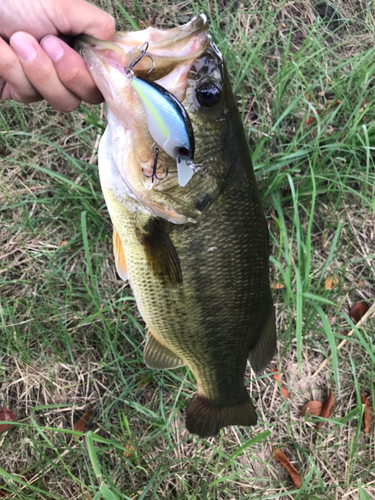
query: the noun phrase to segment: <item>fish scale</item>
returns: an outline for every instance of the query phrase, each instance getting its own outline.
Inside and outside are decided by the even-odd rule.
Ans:
[[[264,301],[267,308],[271,299],[264,286],[264,278],[268,280],[268,261],[265,251],[259,252],[253,241],[265,247],[265,238],[254,238],[254,226],[251,215],[259,214],[259,197],[256,190],[252,194],[253,204],[250,199],[249,191],[245,190],[238,198],[238,184],[231,183],[225,193],[225,198],[220,198],[220,207],[212,204],[203,218],[196,224],[190,224],[189,228],[172,225],[166,229],[182,263],[182,275],[187,277],[180,287],[170,288],[151,278],[144,265],[143,247],[136,242],[135,229],[143,224],[142,217],[132,214],[128,215],[124,239],[127,243],[125,248],[132,288],[142,315],[146,323],[177,355],[181,356],[197,378],[205,396],[221,403],[220,394],[229,405],[242,392],[244,371],[249,347],[252,342],[251,330],[255,337],[260,327],[259,309]],[[233,220],[233,209],[245,217]],[[259,234],[266,231],[265,225],[257,223]],[[228,363],[228,358],[235,369],[222,370]],[[201,348],[195,350],[198,335]],[[214,252],[206,251],[213,246],[218,249]],[[249,258],[254,253],[260,256],[256,259]],[[223,303],[227,306],[221,310],[218,305]],[[178,307],[167,307],[172,303],[177,303]],[[233,197],[232,190],[236,190],[236,198]],[[234,357],[229,355],[229,351],[234,351]],[[193,294],[191,288],[192,282],[195,288]],[[221,222],[219,232],[217,221]],[[229,272],[221,272],[226,267]],[[154,303],[148,302],[151,296]],[[247,225],[248,231],[242,229]]]
[[[180,33],[176,27],[171,34],[171,45],[178,38],[178,50],[185,55],[179,64],[177,55],[173,60],[177,69],[176,86],[181,95],[181,75],[186,79],[184,96],[181,102],[191,122],[195,141],[194,160],[204,167],[204,174],[194,173],[184,188],[178,184],[174,160],[163,154],[163,169],[169,172],[166,178],[149,180],[142,176],[143,165],[136,163],[138,148],[144,151],[152,147],[152,138],[148,132],[144,116],[132,108],[133,93],[125,79],[120,90],[118,76],[100,51],[100,42],[83,48],[82,52],[94,79],[105,98],[110,111],[110,123],[99,149],[101,183],[108,210],[122,245],[116,249],[116,263],[124,259],[127,268],[118,273],[128,277],[140,312],[148,329],[145,351],[145,363],[152,368],[169,369],[187,365],[197,381],[197,391],[186,409],[186,424],[189,431],[203,437],[216,435],[222,427],[230,425],[254,425],[258,418],[244,383],[247,359],[256,372],[262,371],[273,357],[276,347],[275,317],[269,282],[268,231],[256,183],[246,138],[222,57],[205,32],[207,25],[204,16],[197,16]],[[153,27],[136,34],[136,41],[149,41],[148,54],[154,58],[156,74],[168,78],[167,92],[173,93],[173,67],[168,67],[152,44]],[[207,82],[219,89],[214,104],[203,104],[200,92]],[[133,36],[127,32],[120,45],[121,34],[116,34],[116,42],[123,48]],[[168,45],[168,30],[163,34],[163,51]],[[121,149],[121,145],[134,148],[133,155]],[[188,60],[187,52],[194,49],[194,58]],[[163,113],[168,117],[168,101]]]

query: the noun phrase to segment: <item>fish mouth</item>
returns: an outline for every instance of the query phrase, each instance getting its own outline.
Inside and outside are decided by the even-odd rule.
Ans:
[[[77,37],[75,47],[83,56],[86,61],[90,59],[88,47],[101,55],[103,62],[107,62],[120,70],[134,61],[140,53],[139,47],[147,42],[149,46],[147,53],[154,59],[154,68],[150,74],[151,65],[150,60],[146,58],[141,59],[134,70],[136,76],[145,77],[152,81],[162,78],[172,71],[176,66],[189,59],[199,57],[208,46],[211,38],[207,35],[208,23],[206,15],[202,13],[184,25],[167,30],[160,30],[152,27],[135,32],[117,32],[111,41],[104,41],[88,35],[81,35]]]
[[[112,41],[103,41],[87,35],[79,36],[74,47],[81,54],[96,84],[103,95],[109,110],[115,116],[110,121],[111,129],[122,127],[122,133],[116,133],[132,152],[120,161],[114,158],[123,179],[132,193],[141,199],[147,198],[156,187],[160,191],[160,184],[171,185],[170,180],[176,180],[176,161],[161,150],[157,160],[157,177],[152,177],[153,168],[155,157],[153,147],[153,140],[149,132],[143,107],[131,85],[126,69],[141,53],[140,47],[147,42],[147,57],[143,57],[132,69],[135,77],[145,77],[149,80],[155,81],[171,93],[181,102],[185,99],[187,84],[187,77],[193,62],[203,54],[210,45],[211,39],[207,33],[208,23],[205,14],[200,14],[184,25],[167,30],[161,30],[150,27],[145,30],[134,32],[116,33]]]

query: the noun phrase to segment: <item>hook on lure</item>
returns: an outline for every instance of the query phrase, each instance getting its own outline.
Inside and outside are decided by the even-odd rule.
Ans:
[[[148,49],[149,44],[147,41],[137,48],[141,50],[141,54],[131,63],[128,65],[124,67],[125,74],[129,80],[132,80],[137,77],[135,77],[133,69],[136,64],[143,58],[146,57],[150,58],[152,62],[152,66],[151,69],[146,73],[148,74],[154,69],[155,65],[154,60],[152,56],[146,53]]]
[[[158,177],[157,174],[157,166],[159,150],[161,150],[155,142],[152,146],[154,153],[154,159],[153,170],[151,175],[147,175],[144,171],[144,169],[142,169],[142,174],[147,178],[151,178],[153,183],[155,179],[160,180],[161,180],[165,179],[168,175],[168,166],[165,175],[162,177]]]
[[[148,128],[151,136],[155,141],[153,146],[154,154],[154,163],[151,177],[142,170],[144,176],[152,179],[152,183],[156,179],[161,180],[166,178],[168,174],[168,169],[164,177],[160,178],[156,175],[159,147],[163,149],[168,155],[176,159],[179,185],[183,187],[187,184],[194,174],[200,171],[204,174],[208,171],[203,167],[194,163],[195,142],[193,128],[188,114],[176,97],[159,84],[135,76],[133,68],[144,56],[149,57],[152,61],[152,67],[148,73],[153,70],[155,66],[153,58],[146,53],[149,45],[147,41],[139,47],[141,54],[130,64],[124,68],[125,73],[142,104],[145,112]]]

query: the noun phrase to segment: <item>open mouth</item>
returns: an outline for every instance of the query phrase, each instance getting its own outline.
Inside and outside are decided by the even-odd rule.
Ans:
[[[153,71],[149,73],[152,66],[148,58],[141,59],[135,69],[136,76],[145,77],[152,81],[162,79],[177,66],[185,61],[199,57],[208,46],[210,42],[210,38],[206,31],[208,27],[207,19],[204,14],[200,14],[185,25],[167,30],[162,30],[151,28],[136,32],[117,32],[112,41],[103,41],[88,35],[82,35],[77,38],[76,48],[80,51],[84,50],[84,46],[90,46],[92,50],[98,53],[104,62],[111,65],[123,73],[123,68],[130,65],[140,54],[139,48],[148,42],[148,53],[154,61]]]
[[[206,34],[207,18],[202,14],[183,26],[164,31],[152,28],[137,32],[117,33],[112,41],[104,41],[85,35],[79,37],[76,46],[83,57],[97,85],[104,97],[108,108],[117,120],[109,120],[111,128],[122,126],[122,132],[117,134],[119,140],[130,153],[121,153],[115,157],[117,165],[122,177],[133,193],[144,198],[153,188],[162,189],[161,184],[176,177],[177,172],[181,186],[180,172],[184,167],[189,177],[191,170],[180,161],[178,170],[176,160],[175,147],[172,151],[169,140],[160,140],[160,129],[163,129],[163,122],[155,117],[156,125],[150,127],[150,122],[156,114],[152,97],[148,99],[147,106],[140,96],[139,88],[141,84],[161,90],[170,97],[169,103],[173,101],[175,108],[179,107],[187,125],[184,129],[192,130],[188,114],[181,104],[185,97],[189,71],[195,59],[200,57],[210,43],[210,37]],[[178,149],[182,151],[187,150],[186,140]],[[194,144],[193,132],[191,132],[193,140],[190,144]],[[188,149],[194,151],[194,147]]]

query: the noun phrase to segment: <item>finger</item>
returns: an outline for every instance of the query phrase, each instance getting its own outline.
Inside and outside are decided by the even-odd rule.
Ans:
[[[83,60],[79,54],[57,37],[49,35],[42,39],[40,43],[41,47],[53,62],[57,75],[66,88],[86,102],[97,104],[103,101],[102,95],[95,84]]]
[[[77,108],[81,101],[80,98],[75,95],[66,88],[60,80],[58,76],[51,60],[40,46],[34,37],[27,33],[23,32],[16,32],[10,39],[10,45],[21,60],[24,72],[31,83],[37,90],[53,107],[59,111],[67,112],[72,111]]]
[[[56,20],[56,26],[60,33],[75,36],[84,33],[103,39],[110,40],[113,38],[115,31],[115,21],[111,15],[97,7],[83,0],[69,0],[62,3],[61,8],[64,14]]]
[[[0,38],[0,91],[1,100],[8,100],[12,99],[22,103],[28,103],[40,100],[43,98],[42,97],[29,81],[24,71],[21,63],[19,59],[12,49],[4,40]]]

